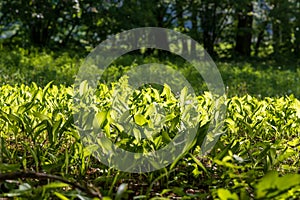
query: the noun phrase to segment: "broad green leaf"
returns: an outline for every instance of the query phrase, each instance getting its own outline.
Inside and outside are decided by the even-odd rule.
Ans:
[[[218,197],[222,200],[239,200],[238,195],[235,193],[231,193],[229,190],[221,188],[217,190]]]
[[[141,114],[138,114],[134,115],[134,117],[135,123],[141,126],[142,126],[147,123],[148,120],[144,117],[145,116]]]
[[[164,84],[163,92],[162,92],[161,96],[166,96],[168,98],[172,96],[171,88],[166,84]]]
[[[103,127],[105,120],[106,122],[107,112],[105,111],[101,111],[97,113],[96,112],[93,122],[93,127],[99,128]]]
[[[152,102],[148,107],[144,115],[147,116],[149,116],[156,113],[156,109],[154,104]]]
[[[165,122],[166,121],[167,122],[172,120],[177,117],[176,116],[173,112],[171,113],[167,115],[166,116]]]
[[[141,133],[139,129],[135,128],[133,128],[133,131],[132,129],[135,139],[136,137],[137,142],[140,142],[141,140]]]
[[[83,80],[80,84],[79,88],[79,92],[80,96],[82,96],[87,93],[89,88],[88,83],[86,80],[84,82]]]
[[[269,172],[260,180],[256,186],[256,198],[260,198],[271,197],[275,196],[281,192],[282,191],[286,191],[291,188],[295,186],[300,185],[300,175],[298,174],[289,174],[285,175],[282,177],[278,177],[278,172],[272,171],[270,172]]]
[[[52,124],[52,121],[49,116],[46,115],[42,113],[38,112],[34,112],[33,115],[37,117],[42,121],[45,120],[49,122],[49,124]]]
[[[84,153],[83,156],[86,157],[91,155],[96,151],[98,150],[98,146],[95,144],[93,145],[91,145],[84,147],[83,152]]]
[[[293,139],[293,140],[288,142],[288,144],[292,146],[293,147],[298,146],[296,145],[300,145],[300,138],[297,138]]]

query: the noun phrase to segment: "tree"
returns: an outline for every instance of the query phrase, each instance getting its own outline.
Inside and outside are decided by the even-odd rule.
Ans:
[[[237,22],[236,41],[235,50],[239,55],[246,56],[250,56],[251,54],[251,48],[252,30],[253,16],[252,14],[253,10],[253,6],[251,1],[244,1],[244,2],[237,4],[236,12],[237,18]]]
[[[29,39],[23,41],[24,41],[37,46],[50,46],[52,41],[58,36],[64,35],[69,37],[70,33],[74,28],[70,30],[69,26],[74,27],[74,23],[79,23],[75,20],[78,16],[78,1],[76,0],[53,1],[49,0],[8,0],[2,2],[1,8],[1,12],[6,18],[5,25],[3,26],[13,23],[19,22],[23,28],[18,31],[22,31],[22,37]],[[62,42],[65,38],[58,38],[57,41]]]
[[[278,0],[271,0],[270,3],[271,4],[273,8],[270,13],[271,21],[272,19],[273,37],[272,42],[273,44],[274,54],[277,58],[278,56],[279,55],[285,53],[290,53],[292,49],[292,34],[293,36],[292,27],[293,25],[292,20],[296,18],[295,17],[293,11],[295,9],[292,1]]]
[[[297,3],[295,6],[295,23],[293,28],[294,32],[295,39],[294,42],[294,54],[295,56],[299,56],[300,54],[300,3]]]
[[[209,54],[213,56],[215,55],[215,51],[214,48],[218,39],[220,38],[224,29],[228,24],[229,17],[232,4],[230,1],[222,0],[204,0],[202,1],[196,1],[199,6],[198,13],[199,11],[200,25],[200,29],[202,32],[202,39],[204,47]],[[193,17],[193,23],[196,25],[195,19],[196,20],[198,19],[195,12],[194,12]],[[196,30],[196,28],[193,29]]]

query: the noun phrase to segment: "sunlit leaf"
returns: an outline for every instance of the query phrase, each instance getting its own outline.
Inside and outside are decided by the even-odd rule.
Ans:
[[[148,120],[144,117],[145,116],[141,114],[138,114],[134,115],[134,117],[135,123],[141,126],[142,126],[147,123]]]

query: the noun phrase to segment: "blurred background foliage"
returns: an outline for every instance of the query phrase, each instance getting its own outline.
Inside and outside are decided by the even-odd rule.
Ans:
[[[230,0],[162,0],[144,1],[136,0],[10,0],[1,0],[0,5],[0,40],[2,47],[8,47],[13,48],[17,46],[24,48],[35,46],[56,50],[67,49],[73,49],[89,50],[111,35],[134,28],[150,26],[174,29],[189,35],[204,46],[211,56],[224,58],[231,58],[239,56],[254,56],[263,57],[270,56],[279,60],[288,57],[298,57],[300,49],[300,2],[296,0],[242,0],[238,1]],[[183,44],[183,48],[188,48],[187,44]]]

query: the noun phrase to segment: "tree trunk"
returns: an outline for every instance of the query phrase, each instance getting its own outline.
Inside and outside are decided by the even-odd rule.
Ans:
[[[192,14],[191,18],[192,24],[191,32],[191,36],[194,40],[198,40],[197,35],[198,30],[196,29],[198,29],[197,22],[197,17],[198,13],[195,7],[197,6],[193,6],[192,9]],[[195,57],[196,55],[196,46],[195,42],[192,41],[190,45],[190,56],[191,56]]]
[[[251,4],[249,4],[245,12],[241,11],[242,10],[238,11],[238,25],[237,29],[236,42],[235,51],[239,54],[243,56],[250,56],[251,54],[251,49],[252,29],[252,25],[253,19],[252,15],[249,15],[250,11],[251,13],[253,9],[253,5]]]
[[[33,44],[39,46],[47,46],[50,40],[51,34],[52,36],[52,32],[49,28],[48,23],[46,23],[42,21],[41,21],[37,23],[33,23],[30,28],[30,39],[32,43]]]
[[[212,56],[215,54],[214,49],[214,45],[216,26],[216,17],[217,13],[216,12],[216,8],[217,6],[215,2],[213,3],[209,2],[203,2],[204,5],[203,6],[201,17],[201,23],[203,30],[203,42],[204,48],[208,53],[208,54]]]
[[[300,55],[300,30],[295,30],[295,37],[294,48],[294,52],[295,56],[299,57]]]
[[[183,33],[185,33],[184,18],[183,20],[184,16],[183,7],[181,3],[183,1],[177,0],[176,1],[176,5],[175,3],[176,8],[176,12],[177,18],[178,26],[182,31],[183,29]],[[184,55],[189,55],[188,45],[186,41],[186,40],[183,39],[181,42],[182,46],[182,52],[180,52]]]
[[[157,34],[155,34],[156,38],[155,36],[155,41],[156,43],[161,45],[164,49],[164,50],[169,51],[170,51],[169,46],[169,41],[167,35],[168,34],[164,31],[162,31]],[[157,15],[156,18],[157,16],[158,27],[163,27],[165,26],[164,22],[164,18],[165,12],[166,14],[165,8],[160,8],[156,14]]]

